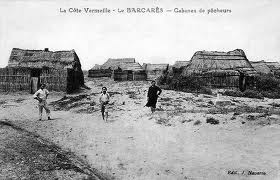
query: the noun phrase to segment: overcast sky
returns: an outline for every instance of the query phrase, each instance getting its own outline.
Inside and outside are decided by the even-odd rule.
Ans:
[[[131,0],[124,1],[112,0],[70,1],[62,0],[58,1],[44,0],[40,1],[0,0],[0,67],[6,66],[12,48],[33,49],[66,50],[75,49],[81,61],[83,69],[89,69],[96,64],[102,64],[109,58],[135,57],[138,62],[157,63],[173,63],[178,60],[190,60],[193,54],[198,50],[221,51],[230,51],[238,48],[244,50],[249,60],[255,61],[259,60],[280,61],[280,14],[279,10],[280,4],[279,0],[235,0],[171,0],[167,1],[161,0],[148,1],[142,0],[135,1]],[[107,14],[65,13],[58,12],[60,8],[67,10],[71,8],[101,8],[122,9],[134,7],[143,7],[148,8],[159,7],[165,11],[159,14],[126,14],[113,13]],[[200,14],[165,12],[168,9],[172,10],[175,8],[198,9],[202,8],[206,10],[211,8],[230,9],[232,13]]]

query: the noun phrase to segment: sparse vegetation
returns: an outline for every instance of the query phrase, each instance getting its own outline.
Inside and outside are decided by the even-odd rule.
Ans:
[[[164,75],[165,76],[161,76],[158,81],[162,88],[176,90],[186,92],[192,92],[208,94],[212,95],[212,91],[208,88],[205,87],[205,82],[200,78],[199,78],[192,76],[181,76],[171,77]]]
[[[280,79],[278,79],[271,75],[263,75],[256,78],[256,88],[258,91],[265,92],[265,91],[272,92],[279,92],[280,90]]]
[[[138,99],[136,95],[136,92],[132,91],[128,91],[127,93],[129,96],[129,98],[136,99]]]
[[[255,90],[253,90],[247,89],[249,90],[245,90],[244,93],[244,97],[252,98],[263,99],[263,95],[259,92]]]
[[[187,119],[189,120],[182,120],[181,123],[184,123],[194,121],[191,119]]]
[[[274,99],[279,99],[280,97],[280,90],[279,92],[267,91],[260,91],[249,89],[242,92],[238,90],[225,90],[227,91],[223,92],[223,95],[237,97],[245,97],[252,98],[263,99],[264,97]]]
[[[243,97],[244,95],[245,94],[238,90],[227,90],[225,91],[221,94],[228,96],[239,97]]]
[[[212,95],[213,94],[211,89],[206,87],[202,87],[200,90],[200,93],[203,94]]]
[[[194,125],[200,125],[201,123],[201,121],[200,120],[196,120],[194,123]]]
[[[20,103],[24,101],[26,99],[20,98],[19,98],[15,100],[16,103]]]
[[[161,117],[157,119],[156,123],[159,124],[166,125],[170,122],[169,121],[167,118],[163,118]]]
[[[219,120],[217,120],[212,117],[208,117],[206,120],[206,123],[215,124],[213,125],[219,124]]]
[[[264,91],[260,93],[265,97],[272,99],[280,99],[280,91],[275,92],[271,91]]]
[[[279,108],[280,106],[280,104],[276,103],[270,103],[272,104],[268,104],[274,107]]]

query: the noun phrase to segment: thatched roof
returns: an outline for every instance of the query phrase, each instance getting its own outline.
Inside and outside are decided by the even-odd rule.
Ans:
[[[113,59],[109,58],[102,66],[101,64],[101,69],[107,69],[111,68],[112,69],[116,69],[121,66],[123,65],[121,64],[128,63],[135,63],[135,59],[133,58],[127,58]]]
[[[115,70],[119,68],[123,70],[128,70],[139,71],[143,70],[142,66],[134,60],[136,59],[134,58],[125,58],[117,59],[113,59],[109,58],[104,64],[100,66],[100,69],[108,69]]]
[[[188,65],[190,61],[176,61],[172,67],[177,68],[179,68],[184,67]]]
[[[25,67],[40,68],[44,67],[61,68],[72,68],[75,63],[78,63],[80,66],[80,62],[78,57],[74,50],[66,51],[49,51],[47,47],[45,50],[26,50],[17,48],[13,48],[11,52],[10,59],[9,57],[8,67]]]
[[[163,71],[168,69],[169,64],[153,64],[147,63],[149,64],[144,63],[143,66],[144,70],[148,71],[161,70]]]
[[[196,73],[198,74],[203,73],[208,71],[219,70],[238,70],[246,73],[249,75],[256,74],[256,72],[248,60],[243,50],[239,49],[235,49],[237,50],[227,52],[209,51],[199,51],[194,54],[188,66],[184,69],[183,73],[184,75],[189,74]]]
[[[279,70],[280,68],[280,63],[278,62],[265,62],[265,64],[269,67],[271,71]]]
[[[136,63],[124,63],[120,65],[120,68],[123,70],[127,70],[138,71],[142,71],[143,69],[141,65],[139,63],[135,62]]]
[[[261,60],[263,61],[254,61],[256,62],[251,61],[251,64],[258,73],[265,74],[270,74],[271,72],[270,68],[269,68],[265,62],[266,61]]]
[[[101,65],[97,64],[95,64],[94,67],[91,68],[91,70],[96,70],[101,69]]]

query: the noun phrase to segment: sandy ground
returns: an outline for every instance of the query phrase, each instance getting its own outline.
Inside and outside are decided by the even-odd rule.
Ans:
[[[113,179],[134,180],[171,180],[190,179],[194,180],[207,179],[219,180],[229,179],[276,180],[280,179],[280,100],[265,99],[263,100],[243,98],[221,97],[221,99],[231,103],[219,106],[215,104],[216,96],[202,95],[165,90],[160,97],[157,111],[153,114],[145,107],[148,82],[125,82],[117,83],[107,79],[99,79],[95,80],[87,80],[87,85],[93,89],[66,96],[61,93],[52,93],[49,99],[53,120],[37,121],[38,117],[37,103],[29,93],[1,93],[0,98],[0,119],[10,121],[27,130],[36,133],[60,146],[64,149],[72,152],[87,162],[93,167],[106,174],[111,175]],[[111,97],[111,102],[109,110],[109,123],[103,123],[98,102],[98,96],[103,86],[107,86]],[[219,124],[206,123],[209,118],[218,120]]]
[[[56,145],[42,138],[36,134],[27,131],[9,122],[0,121],[0,179],[48,179],[62,179],[73,180],[77,179],[90,180],[100,180],[105,179],[100,172],[100,174],[85,163],[72,153],[66,152]]]

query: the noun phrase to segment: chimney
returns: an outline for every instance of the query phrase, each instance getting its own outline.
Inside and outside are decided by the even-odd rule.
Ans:
[[[45,48],[44,51],[48,52],[49,50],[49,48]]]

